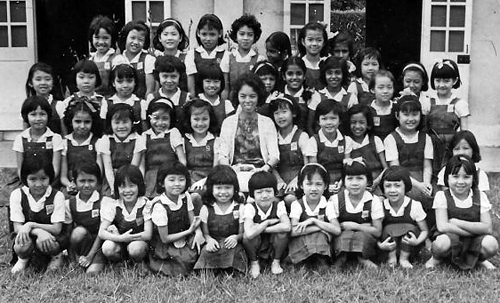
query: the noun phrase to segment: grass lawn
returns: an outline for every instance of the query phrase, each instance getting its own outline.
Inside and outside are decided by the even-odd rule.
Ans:
[[[469,272],[461,272],[447,266],[442,266],[433,271],[426,270],[422,264],[416,264],[413,270],[392,269],[385,267],[375,270],[365,270],[353,265],[342,271],[331,269],[321,272],[298,267],[285,266],[285,274],[274,277],[267,269],[256,281],[243,275],[233,277],[224,275],[216,276],[210,273],[194,274],[186,278],[168,278],[151,274],[145,276],[136,268],[115,267],[106,269],[104,273],[95,277],[89,277],[83,274],[79,268],[67,267],[56,273],[42,274],[29,271],[24,275],[13,277],[10,273],[6,208],[0,208],[0,302],[245,302],[488,302],[498,302],[500,298],[500,269],[492,271],[476,270]],[[495,210],[495,230],[500,231],[499,218],[496,214],[500,213],[500,174],[489,174],[491,190],[489,196]],[[500,267],[500,259],[497,255],[492,261],[496,266]]]

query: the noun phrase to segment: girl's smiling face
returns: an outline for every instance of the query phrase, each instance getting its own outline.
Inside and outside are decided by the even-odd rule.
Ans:
[[[291,125],[293,125],[293,119],[294,117],[292,111],[288,105],[282,104],[273,114],[274,120],[276,124],[279,129],[283,129],[290,126]]]
[[[170,127],[171,121],[170,113],[164,109],[160,109],[150,114],[152,115],[149,116],[151,126],[154,132],[158,134],[159,133],[167,131]]]
[[[74,113],[74,115],[72,120],[73,134],[81,138],[87,138],[90,134],[92,126],[92,119],[91,115],[87,112],[81,111]]]
[[[181,195],[184,191],[186,187],[186,183],[187,181],[185,176],[181,174],[181,175],[174,174],[170,174],[165,177],[164,182],[165,193],[170,199],[177,199],[179,195]],[[178,201],[174,200],[173,202],[177,202]]]
[[[221,87],[221,81],[218,79],[203,79],[202,83],[203,85],[203,90],[206,97],[212,98],[212,97],[216,98],[218,95],[220,91]]]
[[[50,93],[53,87],[53,79],[52,75],[43,71],[39,70],[38,70],[33,73],[33,76],[30,85],[35,91],[37,95],[42,96],[48,96]]]
[[[327,185],[322,178],[320,174],[316,173],[315,173],[310,177],[312,178],[304,178],[303,183],[302,181],[301,187],[306,197],[308,202],[318,202],[321,198],[327,186]]]
[[[115,78],[113,84],[116,90],[117,95],[121,98],[126,99],[127,99],[131,97],[135,88],[135,82],[134,78]]]
[[[384,193],[387,198],[390,202],[395,203],[403,201],[405,194],[405,186],[403,181],[402,180],[398,181],[390,181],[384,180],[383,183]]]
[[[112,41],[112,37],[110,33],[103,28],[100,28],[98,32],[92,36],[92,43],[97,52],[102,55],[106,54],[111,47]]]
[[[202,29],[198,30],[197,34],[199,38],[204,49],[210,52],[211,51],[215,49],[217,47],[219,38],[223,35],[221,32],[214,28],[209,28],[209,27],[205,25]]]
[[[347,175],[345,178],[345,186],[348,191],[350,195],[358,197],[361,195],[363,195],[367,186],[367,177],[364,175]]]
[[[258,102],[258,95],[252,87],[246,84],[244,84],[241,88],[238,93],[238,97],[239,103],[243,111],[247,113],[252,113],[256,110]]]
[[[31,194],[35,199],[35,200],[39,200],[46,192],[48,187],[50,184],[50,179],[43,169],[35,173],[29,174],[28,175],[26,179],[27,185]]]
[[[305,71],[301,69],[298,65],[289,65],[284,75],[284,79],[287,84],[288,89],[296,90],[297,91],[301,89],[303,85],[305,78]]]
[[[369,81],[379,69],[379,62],[374,58],[370,57],[366,57],[362,60],[361,65],[361,72],[362,76],[365,81]]]
[[[194,108],[194,106],[191,110],[191,114],[190,119],[191,127],[195,133],[201,135],[205,135],[208,131],[210,124],[210,117],[208,109],[206,107],[198,108]]]
[[[466,173],[462,166],[459,171],[455,174],[448,174],[448,184],[450,189],[457,198],[464,199],[468,196],[473,183],[473,176]]]
[[[368,122],[366,116],[362,113],[357,113],[350,116],[350,129],[352,133],[355,138],[364,138],[368,129]]]
[[[213,195],[217,203],[231,203],[234,195],[234,186],[231,184],[214,184],[212,189]]]
[[[441,96],[445,98],[451,96],[451,92],[453,88],[453,86],[457,81],[457,79],[449,78],[435,78],[434,81],[434,86],[437,92],[438,96]]]
[[[459,155],[464,155],[469,157],[472,158],[473,154],[473,150],[469,143],[464,139],[462,139],[453,147],[452,151],[454,156]]]
[[[95,74],[82,72],[78,72],[76,75],[76,85],[79,91],[84,94],[88,95],[94,93],[96,87],[96,83],[97,79]]]
[[[340,124],[340,120],[339,115],[334,113],[335,112],[330,112],[322,116],[321,114],[319,117],[319,125],[321,129],[325,135],[330,134],[335,134]]]
[[[271,93],[275,88],[276,84],[276,78],[274,75],[270,74],[266,75],[260,75],[259,77],[264,84],[265,88],[267,93]]]
[[[420,123],[421,118],[420,113],[419,111],[405,112],[401,111],[396,113],[396,117],[399,122],[399,126],[401,130],[408,132],[416,132]]]
[[[131,134],[132,130],[132,126],[133,124],[130,118],[121,119],[117,119],[113,117],[111,121],[111,127],[113,132],[119,139],[123,140],[129,136]]]
[[[326,70],[325,74],[325,78],[326,82],[328,88],[333,90],[340,89],[343,78],[342,71],[339,67],[334,69],[330,69]]]
[[[242,49],[243,50],[250,50],[255,40],[254,31],[254,30],[246,25],[240,27],[237,32],[236,35],[236,41],[238,45],[238,47]]]
[[[305,48],[307,54],[314,56],[319,55],[325,43],[322,31],[318,30],[314,30],[308,29],[310,30],[306,30],[305,37],[303,38],[301,42]]]
[[[125,47],[127,51],[128,52],[133,55],[135,55],[141,52],[144,46],[144,45],[146,38],[146,32],[142,31],[139,31],[135,29],[133,29],[128,33],[127,37]]]
[[[386,76],[377,75],[375,79],[375,84],[373,88],[373,92],[375,95],[375,97],[379,102],[386,103],[390,102],[393,96],[394,92],[394,84],[392,80],[388,77]]]
[[[125,179],[125,180],[124,184],[119,185],[118,188],[118,192],[119,196],[125,204],[126,203],[133,203],[135,204],[138,198],[139,188],[137,184],[132,183],[129,179]]]
[[[41,131],[45,130],[46,127],[48,122],[48,113],[39,106],[36,110],[29,112],[27,116],[28,118],[28,123],[32,129],[36,130]]]
[[[423,79],[421,73],[413,70],[407,70],[404,74],[403,81],[404,89],[409,88],[411,92],[412,92],[418,96],[419,96],[422,89],[423,83]]]
[[[171,72],[160,72],[158,76],[159,76],[159,80],[161,88],[167,92],[176,92],[179,85],[180,79],[180,75],[178,71],[173,71]]]
[[[162,45],[166,51],[168,50],[172,51],[175,50],[175,52],[178,48],[179,43],[181,42],[182,38],[179,32],[175,26],[171,25],[164,28],[164,29],[161,33],[159,40]]]

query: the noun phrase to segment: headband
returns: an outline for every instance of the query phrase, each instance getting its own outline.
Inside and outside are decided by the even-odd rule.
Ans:
[[[411,64],[406,65],[403,70],[403,73],[409,68],[413,67],[418,69],[422,71],[425,75],[426,73],[426,72],[424,68],[418,64],[414,63],[409,63]]]
[[[320,168],[328,174],[328,172],[324,166],[318,163],[309,163],[305,165],[304,165],[300,171],[299,175],[300,173],[301,175],[303,171],[306,167],[311,166],[316,166]]]
[[[260,69],[264,66],[267,66],[265,65],[269,66],[275,70],[277,69],[269,62],[263,62],[259,64],[258,65],[256,69],[255,69],[254,73],[255,75],[258,71]]]
[[[174,108],[173,104],[171,100],[166,98],[160,98],[162,99],[155,100],[154,103],[163,103],[167,105],[172,109]]]
[[[364,162],[362,157],[360,155],[360,157],[344,159],[343,161],[345,166],[350,166],[354,163],[356,162],[366,167],[366,166],[365,162]]]
[[[161,26],[162,25],[167,22],[171,22],[175,24],[179,27],[182,28],[181,24],[176,20],[172,18],[168,18],[164,20],[161,22]]]
[[[268,103],[270,103],[276,100],[283,100],[289,103],[292,107],[293,109],[294,104],[292,100],[291,100],[289,95],[286,95],[282,93],[275,93],[271,95],[270,102]]]
[[[456,71],[454,66],[452,65],[454,64],[451,64],[450,60],[445,59],[445,60],[440,61],[436,62],[435,67],[439,69],[441,69],[446,65],[450,67],[453,71]]]

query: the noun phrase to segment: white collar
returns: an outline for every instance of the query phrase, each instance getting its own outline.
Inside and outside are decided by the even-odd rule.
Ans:
[[[93,135],[91,132],[88,138],[84,140],[81,144],[76,141],[73,136],[73,133],[66,135],[65,138],[66,139],[71,142],[72,145],[75,146],[83,146],[90,145],[91,141],[93,137]]]
[[[209,140],[211,140],[215,138],[215,137],[211,132],[207,132],[206,136],[199,142],[195,140],[194,136],[190,133],[186,133],[185,136],[189,141],[192,145],[193,147],[206,146]]]
[[[54,135],[54,133],[49,129],[51,128],[46,127],[46,131],[42,134],[37,142],[45,142],[45,140],[49,137],[53,137]],[[30,132],[31,127],[29,127],[21,133],[21,137],[24,138],[28,139],[29,142],[32,142],[32,138]]]
[[[293,96],[288,89],[288,85],[285,85],[285,89],[284,90],[285,94],[291,95],[291,96],[296,97],[301,97],[304,90],[304,88],[302,85],[301,89],[295,94]]]
[[[334,141],[330,141],[325,135],[321,129],[320,129],[318,133],[318,137],[319,137],[321,143],[327,142],[332,143],[332,144],[337,143],[343,139],[344,139],[343,135],[341,133],[337,128],[336,133],[336,137]]]
[[[100,195],[95,189],[88,201],[86,202],[80,199],[80,193],[77,193],[76,198],[77,201],[81,201],[82,203],[86,203],[99,201],[100,197]]]
[[[200,93],[198,96],[199,98],[208,102],[214,107],[219,105],[220,103],[220,96],[218,96],[216,100],[213,103],[209,100],[208,99],[205,95],[204,93]]]

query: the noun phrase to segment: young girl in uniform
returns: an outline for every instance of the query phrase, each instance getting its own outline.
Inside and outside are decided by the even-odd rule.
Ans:
[[[114,185],[114,198],[106,197],[102,199],[100,212],[101,220],[98,236],[104,241],[102,245],[102,251],[105,257],[111,261],[120,261],[129,259],[137,263],[143,262],[148,254],[149,247],[148,242],[151,240],[153,227],[151,220],[151,202],[144,196],[145,192],[145,186],[143,177],[141,172],[137,166],[128,164],[118,168]]]
[[[428,90],[428,86],[429,78],[424,66],[421,63],[415,62],[406,65],[403,69],[401,77],[402,82],[403,86],[403,91],[399,92],[401,96],[412,94],[418,97],[422,106],[422,112],[424,116],[428,115],[430,108],[430,101],[428,96],[425,92]]]
[[[239,197],[239,184],[236,174],[230,166],[222,165],[217,165],[210,173],[207,178],[206,187],[206,192],[203,200],[204,204],[200,211],[201,227],[206,241],[206,245],[202,249],[199,259],[195,265],[194,269],[203,269],[236,270],[245,274],[247,267],[247,256],[241,243],[243,238],[243,205],[240,204]]]
[[[461,84],[460,76],[457,64],[453,60],[446,59],[441,62],[436,63],[432,68],[430,81],[431,87],[436,92],[430,95],[430,112],[428,112],[426,129],[431,136],[434,146],[434,154],[433,171],[436,175],[446,163],[444,156],[448,145],[451,139],[459,127],[462,130],[467,130],[468,126],[467,122],[470,115],[468,101],[458,97],[454,94],[453,89],[459,88]]]
[[[109,190],[103,186],[103,192],[108,195],[118,194],[113,192],[113,184],[115,184],[115,173],[121,166],[129,164],[137,166],[141,165],[144,151],[146,148],[145,143],[142,137],[133,131],[133,125],[135,121],[135,117],[131,105],[120,103],[111,107],[106,116],[106,135],[99,139],[96,144],[98,155],[102,160],[103,168],[103,172],[106,179]],[[144,166],[142,166],[142,171],[144,170]]]
[[[267,60],[272,64],[273,64],[276,70],[280,71],[284,61],[288,58],[292,56],[292,52],[291,45],[289,37],[286,33],[278,31],[279,32],[274,32],[266,39],[265,44]]]
[[[188,169],[181,163],[177,161],[172,163],[166,163],[161,166],[158,172],[157,187],[162,194],[153,200],[152,219],[155,228],[151,245],[154,248],[150,254],[150,261],[149,266],[153,271],[172,276],[179,275],[186,275],[192,270],[204,241],[203,235],[199,227],[200,223],[200,218],[194,216],[193,207],[190,195],[186,192],[190,185],[190,179]]]
[[[230,54],[221,61],[221,67],[223,70],[227,69],[229,74],[229,90],[230,94],[229,99],[232,99],[233,90],[235,83],[239,76],[252,70],[256,63],[265,59],[265,58],[257,53],[253,48],[254,44],[259,40],[262,32],[261,25],[257,20],[254,15],[245,14],[233,22],[231,26],[231,30],[229,36],[231,40],[237,43],[237,48],[233,50]]]
[[[320,75],[320,81],[327,86],[319,91],[321,101],[327,99],[328,99],[341,104],[344,108],[344,112],[349,108],[356,104],[357,104],[357,98],[352,94],[347,92],[344,88],[349,82],[349,77],[346,62],[347,61],[333,57],[329,57],[321,64]],[[313,124],[311,128],[316,131],[318,127],[314,120],[316,107],[320,103],[311,102],[308,107],[309,111],[308,122]]]
[[[315,91],[311,91],[305,84],[305,80],[307,68],[303,60],[299,57],[294,56],[285,60],[282,67],[282,71],[283,78],[286,84],[283,90],[284,94],[290,95],[299,105],[300,109],[300,116],[304,118],[299,127],[301,130],[306,131],[309,135],[313,134],[312,124],[307,119],[309,110],[308,105],[312,103],[318,104],[321,99],[320,95]]]
[[[345,134],[349,136],[352,140],[352,144],[351,159],[362,159],[367,169],[371,174],[373,182],[368,184],[369,190],[373,192],[381,193],[378,190],[378,185],[382,177],[382,171],[388,167],[385,156],[385,148],[383,142],[379,137],[372,134],[373,123],[372,112],[368,106],[356,104],[346,112]]]
[[[411,175],[412,189],[406,194],[411,198],[421,202],[427,214],[427,218],[428,226],[432,227],[434,218],[431,206],[433,189],[431,183],[432,172],[433,150],[432,142],[429,136],[420,130],[421,114],[421,105],[416,96],[408,95],[400,98],[395,106],[396,117],[399,122],[399,127],[386,138],[384,142],[386,153],[386,160],[390,166],[394,166],[398,165],[407,169]]]
[[[298,47],[299,53],[306,66],[305,81],[305,86],[319,90],[325,87],[320,79],[320,63],[324,57],[328,57],[327,33],[324,25],[317,22],[310,22],[300,29],[298,37]]]
[[[260,171],[251,176],[249,183],[249,193],[250,197],[254,198],[256,202],[246,204],[244,210],[244,235],[243,244],[247,253],[250,263],[250,274],[252,278],[257,278],[260,274],[260,266],[259,259],[268,261],[272,260],[271,267],[271,271],[274,275],[283,273],[280,263],[288,244],[288,234],[291,230],[291,225],[284,202],[275,200],[275,196],[277,192],[277,181],[271,172]]]
[[[14,234],[13,253],[14,251],[13,261],[17,261],[11,270],[12,274],[19,273],[24,271],[30,262],[36,267],[41,269],[56,270],[62,265],[62,251],[68,247],[68,238],[63,225],[65,219],[64,210],[64,195],[50,186],[55,177],[51,162],[43,158],[28,158],[22,164],[20,174],[23,186],[14,190],[10,196],[10,220],[13,224]]]
[[[161,98],[157,100],[153,99],[148,108],[147,113],[147,121],[150,128],[142,134],[142,139],[145,143],[145,155],[141,166],[145,167],[146,197],[151,198],[157,195],[156,184],[158,168],[164,163],[170,163],[178,159],[181,163],[186,164],[186,157],[183,148],[183,139],[178,129],[173,125],[175,120],[175,112],[171,102],[167,99]]]
[[[220,67],[216,64],[210,64],[203,67],[198,70],[198,78],[200,82],[198,84],[202,89],[202,93],[198,94],[198,98],[208,101],[212,106],[217,120],[217,124],[220,126],[225,118],[234,112],[234,104],[229,100],[223,98],[221,93],[225,90],[224,75]]]
[[[188,90],[191,95],[194,96],[201,92],[201,87],[196,87],[196,84],[200,82],[197,78],[197,74],[201,68],[213,63],[219,65],[224,58],[229,56],[229,52],[227,52],[223,45],[225,42],[223,36],[223,26],[221,21],[215,14],[207,14],[202,16],[197,26],[196,33],[196,39],[199,46],[195,49],[188,51],[185,61],[186,67],[186,72],[188,76]],[[229,85],[227,85],[229,80],[228,70],[223,69],[226,90],[222,93],[223,99],[227,99]]]
[[[79,101],[72,104],[66,109],[64,121],[66,128],[70,134],[66,136],[63,145],[61,167],[61,185],[65,187],[68,194],[75,194],[76,186],[73,176],[73,169],[83,161],[88,161],[96,163],[102,172],[102,165],[101,158],[97,157],[96,144],[97,140],[102,136],[102,124],[97,111],[91,109],[87,103]]]
[[[328,43],[330,55],[337,58],[346,60],[349,74],[349,79],[351,79],[351,75],[353,75],[356,69],[355,64],[350,60],[355,53],[354,48],[354,41],[348,33],[341,32],[328,40]]]
[[[333,207],[333,218],[339,222],[342,231],[339,237],[335,238],[333,247],[336,258],[336,264],[340,266],[344,264],[348,256],[354,256],[361,265],[367,268],[375,268],[378,266],[369,259],[375,255],[376,239],[381,235],[384,213],[381,202],[377,196],[373,195],[366,189],[371,177],[371,175],[364,163],[360,161],[355,160],[345,165],[343,172],[343,180],[345,188],[336,195],[331,198],[330,202]]]
[[[47,123],[52,119],[52,109],[47,100],[40,96],[31,96],[26,99],[23,104],[21,110],[21,114],[24,122],[30,126],[15,138],[12,149],[16,152],[16,157],[18,176],[21,177],[21,169],[25,160],[30,159],[44,159],[46,162],[51,163],[54,171],[55,178],[58,178],[60,170],[61,152],[63,148],[62,139],[60,135],[53,132],[47,127]]]
[[[339,130],[343,109],[339,103],[328,100],[323,101],[317,106],[315,119],[320,127],[319,131],[309,139],[305,153],[308,163],[318,163],[322,165],[327,169],[330,179],[328,192],[336,194],[342,185],[342,170],[344,159],[348,159],[352,150],[352,139],[343,135]]]
[[[119,34],[118,45],[123,52],[120,59],[123,63],[130,64],[136,71],[138,80],[136,83],[134,92],[140,99],[145,99],[147,95],[153,92],[155,88],[155,83],[153,74],[155,58],[147,53],[150,45],[150,31],[148,26],[142,21],[129,21],[122,29]]]
[[[471,269],[478,265],[488,269],[496,269],[487,259],[497,254],[498,243],[492,232],[491,205],[486,195],[477,189],[477,171],[473,161],[465,155],[454,156],[449,160],[445,170],[445,184],[449,189],[437,193],[434,199],[433,207],[436,213],[437,233],[433,236],[432,251],[432,258],[426,262],[426,268],[433,268],[446,258],[453,264],[464,270]]]
[[[100,221],[101,196],[99,192],[101,183],[101,171],[99,167],[95,162],[89,161],[82,161],[72,170],[72,174],[77,192],[76,196],[70,197],[65,204],[66,218],[65,223],[72,225],[69,246],[69,255],[84,269],[87,274],[96,274],[100,272],[104,269],[105,259],[101,249],[102,241],[98,236]]]
[[[154,54],[157,57],[169,55],[178,57],[183,63],[186,55],[184,51],[188,48],[189,44],[189,40],[183,28],[181,23],[177,20],[173,18],[167,18],[160,23],[157,28],[155,37],[153,38]]]
[[[372,78],[379,69],[383,69],[380,52],[374,48],[369,47],[359,51],[356,61],[356,69],[355,73],[357,78],[350,84],[347,91],[353,94],[357,97],[359,104],[369,105],[375,98],[374,94],[370,91],[369,84]]]
[[[466,130],[458,132],[453,136],[447,149],[446,158],[447,160],[453,156],[462,155],[468,156],[476,164],[480,162],[481,158],[479,146],[475,137],[473,133],[469,131]],[[487,193],[490,189],[488,178],[487,174],[476,165],[478,177],[478,188],[479,190]],[[438,173],[438,178],[437,185],[444,188],[444,175],[445,167]]]
[[[268,97],[266,100],[266,104],[270,103],[270,102],[278,93],[279,90],[280,92],[283,84],[282,80],[278,71],[274,65],[268,61],[264,60],[264,61],[257,62],[252,71],[254,74],[258,75],[261,80],[264,84]],[[261,112],[263,114],[267,114],[262,112]]]
[[[96,111],[100,111],[104,98],[103,96],[96,93],[95,89],[101,85],[101,79],[98,67],[94,62],[87,59],[82,59],[76,63],[71,72],[69,82],[68,80],[70,86],[75,86],[77,91],[67,98],[62,102],[57,103],[56,110],[60,118],[63,119],[67,107],[72,103],[82,101],[86,102],[92,106]],[[64,122],[61,126],[63,135],[69,134],[65,127]]]
[[[119,64],[113,68],[109,79],[115,94],[104,102],[101,107],[100,116],[105,121],[108,110],[114,105],[121,103],[130,105],[133,109],[134,115],[134,123],[133,130],[140,134],[146,129],[144,113],[146,112],[146,101],[140,98],[134,94],[135,87],[138,83],[138,79],[136,71],[130,64]]]
[[[50,104],[52,111],[52,119],[46,125],[55,133],[61,134],[61,119],[56,110],[57,104],[61,102],[61,101],[55,99],[53,95],[53,89],[56,83],[57,78],[52,67],[49,65],[41,62],[37,62],[31,67],[28,73],[28,77],[25,85],[27,97],[34,96],[39,96],[44,98]],[[30,126],[24,121],[23,126],[24,130]]]
[[[331,251],[330,244],[332,237],[340,234],[340,226],[333,213],[332,204],[327,202],[327,198],[322,194],[326,194],[330,179],[328,172],[321,164],[311,163],[304,166],[300,172],[298,181],[300,190],[303,192],[304,196],[298,200],[294,201],[291,206],[290,217],[292,227],[291,232],[291,237],[289,245],[289,257],[294,264],[301,262],[307,262],[321,266],[326,265],[331,256]]]
[[[372,130],[373,134],[379,137],[383,140],[397,127],[397,121],[395,116],[392,98],[394,93],[395,80],[391,72],[385,70],[381,70],[376,72],[370,81],[369,88],[374,94],[375,98],[368,104],[372,110],[373,120],[373,128]]]
[[[295,192],[298,188],[298,174],[306,162],[307,164],[307,159],[304,152],[305,152],[309,138],[307,134],[298,128],[297,124],[300,120],[300,112],[297,103],[292,100],[288,97],[284,95],[280,95],[269,104],[270,111],[273,115],[273,119],[278,130],[278,145],[280,153],[280,161],[274,170],[278,183],[278,191],[274,194],[283,198],[289,211],[292,202],[296,199]]]
[[[392,166],[384,173],[381,186],[382,191],[387,198],[383,200],[383,206],[385,215],[382,224],[383,228],[382,232],[382,236],[378,243],[378,248],[388,252],[388,258],[387,262],[390,267],[395,267],[398,262],[398,254],[399,256],[399,263],[402,268],[410,269],[414,267],[410,262],[410,257],[417,255],[421,246],[427,238],[428,234],[428,228],[425,220],[426,214],[423,210],[421,203],[406,196],[406,193],[411,190],[412,185],[408,171],[400,166]]]
[[[94,17],[89,26],[88,39],[91,46],[89,60],[95,62],[98,68],[102,82],[100,86],[96,88],[96,92],[106,98],[110,97],[113,93],[111,85],[108,81],[112,67],[117,63],[117,53],[115,52],[117,37],[117,31],[114,23],[108,16],[97,15],[99,16]]]

